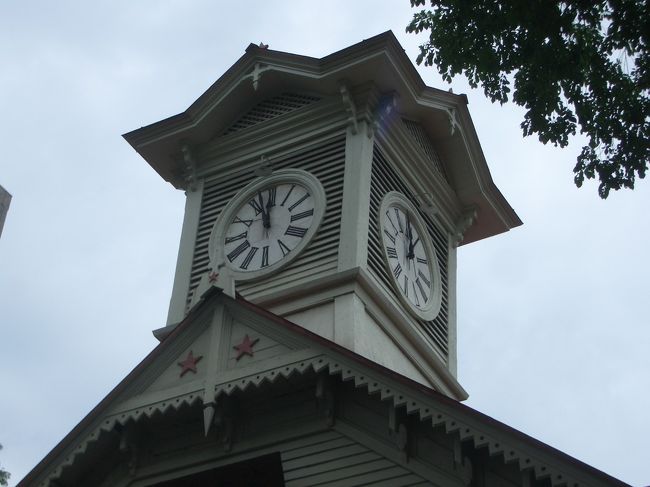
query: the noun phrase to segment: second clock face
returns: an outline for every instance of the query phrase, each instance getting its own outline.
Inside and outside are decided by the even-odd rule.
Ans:
[[[306,237],[315,221],[314,217],[316,200],[307,187],[295,182],[285,182],[265,186],[249,195],[246,200],[234,213],[227,226],[223,243],[225,261],[234,269],[241,272],[250,272],[262,270],[285,259]]]
[[[414,206],[400,193],[392,192],[385,197],[380,208],[380,229],[385,258],[390,277],[401,301],[419,318],[432,319],[437,315],[440,305],[439,274],[435,251],[426,227]]]

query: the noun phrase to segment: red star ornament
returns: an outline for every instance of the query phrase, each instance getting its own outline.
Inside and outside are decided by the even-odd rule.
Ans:
[[[259,337],[253,340],[246,334],[243,340],[240,344],[233,347],[237,352],[236,360],[238,361],[243,355],[248,355],[252,357],[254,356],[253,346],[259,341]]]
[[[204,357],[200,356],[195,357],[191,349],[187,356],[182,362],[178,362],[178,364],[181,368],[180,377],[183,377],[186,373],[190,371],[196,374],[197,370],[196,364]]]

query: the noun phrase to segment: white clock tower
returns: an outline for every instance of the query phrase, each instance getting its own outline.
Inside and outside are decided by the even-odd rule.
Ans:
[[[155,333],[161,339],[182,320],[210,285],[233,286],[242,297],[380,364],[459,400],[467,396],[456,380],[456,247],[509,230],[521,222],[493,183],[469,115],[465,97],[425,86],[392,33],[383,34],[318,60],[250,45],[244,56],[183,113],[124,135],[127,140],[165,180],[187,193],[186,211],[167,326]]]
[[[105,487],[189,487],[198,485],[359,487],[366,486],[499,487],[630,487],[459,402],[467,396],[456,380],[456,248],[508,230],[521,222],[492,182],[463,97],[425,86],[390,31],[318,60],[251,45],[241,59],[183,113],[124,135],[127,140],[164,179],[186,192],[187,202],[168,323],[154,332],[161,341],[16,487],[90,486]]]

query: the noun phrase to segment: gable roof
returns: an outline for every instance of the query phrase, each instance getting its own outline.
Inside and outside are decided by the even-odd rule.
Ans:
[[[372,82],[380,93],[396,95],[397,110],[401,115],[420,122],[428,134],[435,136],[437,148],[441,151],[444,170],[463,208],[477,212],[478,218],[464,236],[463,244],[504,232],[522,223],[493,182],[467,107],[467,97],[426,86],[392,32],[388,31],[319,59],[249,45],[244,55],[238,60],[184,112],[125,134],[124,138],[164,179],[178,188],[185,188],[187,183],[184,177],[187,165],[180,148],[201,146],[220,134],[254,104],[288,91],[328,95],[340,97],[342,79],[348,86],[358,86]]]
[[[471,441],[474,448],[486,447],[491,456],[502,455],[505,462],[517,464],[522,471],[531,470],[537,478],[548,478],[552,486],[626,486],[626,484],[537,440],[425,386],[365,358],[239,297],[234,300],[213,288],[181,323],[122,381],[21,481],[17,487],[48,485],[49,480],[58,478],[65,467],[80,460],[88,445],[116,427],[157,413],[172,414],[181,407],[201,400],[203,396],[189,387],[183,393],[155,402],[138,402],[141,396],[133,395],[134,386],[145,379],[166,354],[186,349],[190,332],[198,336],[201,317],[218,306],[223,306],[252,327],[257,322],[261,330],[294,348],[294,353],[284,352],[262,371],[242,368],[235,374],[221,373],[215,382],[214,395],[226,394],[267,383],[273,385],[279,377],[288,377],[294,373],[302,374],[306,371],[325,372],[353,382],[355,387],[377,395],[383,401],[390,401],[394,407],[404,407],[406,412],[434,426],[442,426],[448,434],[459,435],[462,441]],[[150,377],[145,385],[153,383]]]

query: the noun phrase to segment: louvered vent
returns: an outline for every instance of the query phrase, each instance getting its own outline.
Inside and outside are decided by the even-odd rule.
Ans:
[[[370,270],[386,288],[392,291],[393,287],[385,266],[381,244],[378,213],[383,196],[390,191],[398,191],[402,193],[417,207],[419,206],[412,193],[379,149],[375,147],[373,160],[371,183],[370,221],[368,264]],[[432,321],[417,320],[425,333],[429,338],[442,359],[446,362],[448,353],[448,250],[447,237],[434,223],[430,217],[421,211],[420,214],[427,226],[435,247],[441,272],[442,286],[442,302],[440,311],[437,317]]]
[[[285,276],[310,275],[336,268],[343,192],[343,179],[345,156],[345,136],[343,134],[318,145],[268,162],[273,170],[289,168],[303,169],[317,177],[323,186],[327,199],[327,208],[320,227],[311,244],[287,267],[277,274],[272,275],[267,279],[277,279],[279,284]],[[221,175],[217,178],[206,180],[205,184],[198,230],[195,247],[188,300],[188,305],[201,277],[208,269],[209,264],[208,245],[209,237],[213,226],[222,209],[235,194],[255,178],[252,168],[244,172],[234,175]],[[237,290],[245,296],[253,292],[265,283],[266,279],[252,283],[239,283]]]
[[[290,93],[285,93],[268,99],[258,104],[234,123],[226,130],[222,134],[227,135],[279,116],[288,113],[319,100],[320,98],[315,96],[309,95]]]
[[[430,160],[437,171],[446,178],[444,170],[437,152],[431,141],[421,125],[417,122],[406,119],[402,119],[405,126],[417,144],[417,145],[424,153],[429,160]]]

